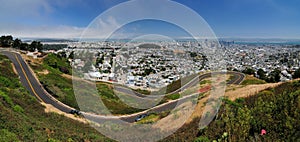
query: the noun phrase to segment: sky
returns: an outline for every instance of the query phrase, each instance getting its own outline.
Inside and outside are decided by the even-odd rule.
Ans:
[[[300,39],[300,0],[175,0],[175,1],[193,10],[203,18],[215,33],[217,37],[230,38],[283,38]],[[0,35],[11,35],[22,38],[77,38],[81,36],[83,31],[87,28],[94,19],[102,13],[117,5],[128,1],[122,0],[0,0]],[[149,20],[139,21],[121,27],[116,18],[111,17],[105,21],[100,21],[99,25],[103,28],[110,29],[121,28],[118,32],[123,32],[120,36],[134,33],[145,34],[164,34],[168,36],[179,37],[184,37],[188,35],[179,27],[170,23]],[[166,9],[172,9],[172,7],[164,6],[160,6]],[[111,30],[103,30],[104,33]],[[133,11],[136,9],[130,9]]]

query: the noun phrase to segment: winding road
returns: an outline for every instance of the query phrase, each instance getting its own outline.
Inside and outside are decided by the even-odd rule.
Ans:
[[[10,51],[6,49],[1,49],[0,52],[8,57],[13,63],[23,85],[27,90],[41,102],[48,104],[50,104],[61,111],[69,114],[71,110],[75,109],[64,104],[56,99],[46,91],[40,83],[35,76],[33,72],[26,62],[25,62],[20,54],[14,51]],[[81,113],[90,120],[97,122],[102,122],[107,120],[116,119],[120,119],[124,120],[128,122],[134,122],[135,118],[140,115],[146,113],[150,111],[159,112],[172,109],[173,108],[185,99],[190,97],[184,97],[179,99],[159,105],[145,111],[128,115],[116,116],[102,116],[93,114],[86,112]],[[172,93],[177,93],[189,87],[196,85],[200,81],[211,76],[211,73],[205,73],[207,74],[198,75],[199,79],[195,78],[183,86]],[[240,84],[244,80],[245,76],[244,74],[237,72],[226,72],[234,76],[227,84]],[[117,88],[117,90],[126,93],[135,93],[134,95],[141,97],[147,96],[145,95],[122,88]]]

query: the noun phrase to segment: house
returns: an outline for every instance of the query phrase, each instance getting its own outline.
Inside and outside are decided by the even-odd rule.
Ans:
[[[130,85],[134,85],[135,81],[135,77],[133,76],[127,76],[127,83]]]
[[[36,50],[35,52],[28,52],[26,55],[35,59],[37,59],[39,55],[40,57],[41,53]]]
[[[98,81],[102,79],[103,76],[99,73],[101,72],[91,72],[89,73],[88,74],[90,79],[94,81]]]

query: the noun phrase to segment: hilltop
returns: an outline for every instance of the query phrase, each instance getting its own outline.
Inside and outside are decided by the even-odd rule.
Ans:
[[[219,111],[210,124],[203,129],[199,130],[198,128],[200,119],[199,115],[189,122],[182,127],[174,134],[163,140],[164,141],[193,141],[198,142],[221,141],[300,141],[300,120],[298,119],[300,115],[300,81],[298,80],[282,83],[274,83],[257,85],[237,86],[230,89],[226,93]],[[265,135],[261,135],[261,130],[265,129],[267,133]],[[201,113],[203,108],[197,111]],[[200,107],[204,107],[200,103]],[[206,101],[202,101],[204,104]]]

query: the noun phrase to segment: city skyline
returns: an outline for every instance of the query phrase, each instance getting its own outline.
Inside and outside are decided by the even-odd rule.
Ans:
[[[299,1],[293,0],[287,2],[283,2],[276,0],[246,0],[242,1],[234,0],[211,1],[203,0],[198,1],[186,0],[175,0],[177,2],[190,8],[203,17],[215,33],[217,37],[226,38],[285,38],[300,39],[299,19],[300,11],[297,7],[300,3]],[[53,1],[43,0],[15,1],[17,0],[7,1],[1,0],[2,5],[0,7],[1,11],[0,18],[5,19],[0,25],[0,35],[13,35],[20,38],[78,38],[84,30],[98,15],[112,7],[126,1],[124,0],[103,0],[99,1],[95,0],[86,1],[80,0],[70,1],[72,0],[62,1],[55,0]],[[160,21],[153,22],[145,20],[130,24],[122,31],[135,32],[139,34],[159,34],[163,33],[167,35],[171,35],[175,38],[187,37],[185,33],[169,29],[176,29],[173,25]],[[109,28],[119,24],[113,17],[102,23]]]

